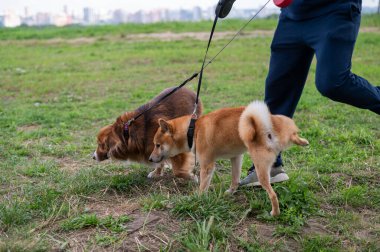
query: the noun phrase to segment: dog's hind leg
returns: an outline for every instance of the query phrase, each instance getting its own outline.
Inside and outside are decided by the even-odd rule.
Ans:
[[[271,201],[272,207],[271,216],[278,216],[280,213],[279,204],[277,196],[270,183],[270,170],[276,159],[276,154],[270,151],[264,150],[254,150],[250,149],[249,151],[252,159],[254,163],[258,179],[262,187],[266,190],[269,197]]]
[[[232,178],[230,188],[225,192],[231,194],[235,192],[239,185],[240,178],[241,174],[241,170],[243,158],[243,155],[241,155],[231,158],[232,172]]]
[[[183,153],[171,158],[170,158],[173,170],[173,172],[174,176],[185,179],[192,180],[198,183],[198,177],[193,173],[194,165],[194,156],[192,153],[188,152],[189,153]]]

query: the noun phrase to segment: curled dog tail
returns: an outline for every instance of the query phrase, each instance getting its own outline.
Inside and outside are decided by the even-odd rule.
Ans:
[[[267,106],[264,102],[258,101],[254,101],[246,107],[241,116],[239,122],[239,134],[241,138],[245,145],[249,148],[250,144],[254,142],[268,147],[274,147],[276,141],[275,136],[273,132],[273,127],[271,119],[271,114]]]

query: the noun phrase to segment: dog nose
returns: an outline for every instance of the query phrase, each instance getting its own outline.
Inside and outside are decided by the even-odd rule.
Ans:
[[[151,156],[149,159],[150,162],[153,162],[153,160]]]
[[[92,155],[92,159],[95,160],[96,160],[96,155],[95,151]]]

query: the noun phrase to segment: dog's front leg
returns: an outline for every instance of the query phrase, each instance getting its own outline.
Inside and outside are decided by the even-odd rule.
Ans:
[[[202,160],[201,158],[200,163],[200,185],[199,190],[201,193],[207,191],[211,182],[212,177],[214,172],[214,165],[215,161],[213,160]]]
[[[173,171],[174,176],[185,179],[189,180],[193,180],[196,183],[198,183],[198,177],[193,173],[194,163],[194,157],[192,153],[188,152],[189,153],[183,153],[171,158],[170,160],[171,160]]]
[[[232,172],[232,179],[230,187],[230,188],[225,192],[229,194],[233,194],[237,189],[238,188],[241,174],[241,170],[243,158],[243,155],[239,155],[239,156],[231,158]]]
[[[164,171],[164,167],[165,163],[164,162],[157,164],[154,165],[155,168],[156,169],[148,174],[148,178],[158,178],[163,176]]]

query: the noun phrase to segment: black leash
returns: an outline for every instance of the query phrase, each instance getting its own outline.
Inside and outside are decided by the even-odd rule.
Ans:
[[[193,142],[194,133],[196,117],[196,112],[199,101],[200,91],[201,85],[202,83],[203,71],[233,42],[236,38],[248,25],[267,5],[271,0],[268,0],[252,17],[248,22],[241,27],[238,31],[220,51],[210,60],[206,64],[206,60],[209,49],[218,19],[218,15],[215,17],[212,29],[208,43],[201,70],[195,73],[181,84],[175,88],[170,92],[160,99],[155,103],[145,110],[141,112],[136,116],[124,124],[124,130],[125,134],[129,135],[129,127],[131,124],[145,113],[155,107],[164,100],[173,94],[177,91],[195,78],[199,76],[199,77],[195,107],[189,127],[189,131],[192,131],[192,135],[188,133],[188,139],[190,149],[192,148]],[[190,147],[190,142],[192,143]],[[191,138],[191,142],[189,139]]]
[[[192,76],[187,79],[181,84],[175,88],[171,91],[161,98],[155,103],[145,110],[141,112],[136,116],[129,120],[125,125],[125,130],[127,130],[128,132],[129,127],[132,123],[132,122],[136,120],[140,117],[145,113],[149,111],[160,103],[167,98],[180,89],[184,86],[189,82],[195,78],[200,74],[198,73],[194,73]]]
[[[187,137],[189,148],[192,149],[195,130],[195,124],[197,119],[196,111],[198,106],[200,93],[202,83],[203,75],[203,74],[205,67],[206,60],[211,43],[215,30],[218,19],[219,13],[217,13],[214,20],[209,39],[205,55],[203,60],[202,67],[200,71],[198,82],[197,93],[196,100],[194,106],[194,111],[192,115],[187,134]]]

